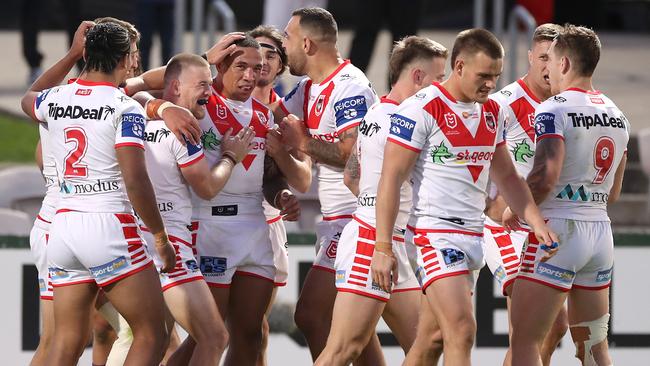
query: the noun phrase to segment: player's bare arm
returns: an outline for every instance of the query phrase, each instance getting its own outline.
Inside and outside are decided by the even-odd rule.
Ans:
[[[371,271],[373,279],[385,291],[390,292],[392,282],[397,284],[397,262],[392,251],[392,234],[400,203],[400,188],[411,172],[419,154],[411,150],[402,147],[389,141],[386,145],[384,151],[384,158],[382,166],[382,172],[378,187],[376,206],[376,242],[371,264]]]
[[[319,162],[330,166],[343,168],[347,161],[357,138],[357,127],[350,128],[346,130],[339,135],[339,142],[333,143],[324,142],[311,138],[308,134],[304,122],[292,114],[282,120],[282,129],[283,141],[290,146],[303,152]]]
[[[43,171],[43,165],[42,152],[42,148],[40,138],[39,141],[37,143],[35,150],[35,160],[38,167],[41,172]]]
[[[614,182],[609,194],[607,202],[609,204],[616,202],[620,196],[622,188],[622,183],[626,165],[627,157],[627,151],[623,155],[615,174]]]
[[[154,235],[156,242],[156,249],[164,264],[162,270],[164,273],[170,271],[174,268],[176,261],[176,255],[174,250],[168,239],[161,216],[159,212],[153,187],[147,173],[144,154],[144,150],[137,147],[125,146],[116,148],[116,155],[120,168],[128,197],[134,209],[150,231]]]
[[[496,147],[490,170],[490,179],[497,185],[498,189],[505,201],[509,206],[513,212],[521,215],[534,230],[539,239],[549,245],[558,241],[556,235],[547,228],[543,218],[524,179],[517,173],[505,144]],[[504,226],[508,227],[505,222]]]
[[[295,221],[299,218],[300,212],[300,206],[298,200],[289,189],[289,187],[280,169],[273,159],[268,155],[265,157],[264,166],[263,191],[265,199],[274,207],[281,210],[280,215],[282,215],[284,220],[291,221]]]
[[[356,142],[353,147],[352,152],[346,163],[344,170],[344,183],[356,197],[359,195],[360,166],[358,159],[356,147]]]
[[[82,58],[84,50],[85,36],[87,32],[95,23],[90,21],[84,21],[79,26],[76,31],[70,48],[64,57],[43,73],[31,86],[21,100],[22,111],[35,121],[40,122],[34,114],[33,107],[38,93],[46,89],[59,85],[74,66],[77,61]]]
[[[238,134],[231,136],[232,129],[227,131],[222,141],[223,156],[214,166],[209,167],[205,158],[195,164],[181,168],[181,173],[185,179],[199,197],[206,200],[210,200],[216,196],[223,188],[230,177],[235,166],[242,161],[251,149],[251,143],[254,137],[254,130],[250,128],[240,129]]]
[[[529,174],[527,181],[534,199],[535,203],[539,204],[544,201],[555,185],[558,180],[560,175],[565,154],[565,144],[563,140],[558,138],[549,138],[538,141],[535,153],[533,168]]]
[[[312,179],[311,159],[305,154],[294,149],[288,150],[282,142],[282,137],[277,129],[272,129],[268,131],[266,139],[266,153],[271,156],[279,168],[282,173],[287,179],[288,184],[299,192],[304,193],[308,191],[311,185]]]

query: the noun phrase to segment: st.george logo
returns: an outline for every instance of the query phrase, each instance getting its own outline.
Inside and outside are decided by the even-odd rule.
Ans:
[[[485,124],[489,131],[493,133],[496,131],[496,120],[494,114],[491,112],[484,112]]]

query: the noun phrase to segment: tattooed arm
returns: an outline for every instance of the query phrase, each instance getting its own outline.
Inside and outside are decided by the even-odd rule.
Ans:
[[[330,143],[317,140],[312,138],[308,135],[303,121],[292,115],[284,118],[281,124],[281,131],[284,143],[307,154],[313,159],[321,163],[335,167],[344,168],[357,138],[357,127],[350,128],[344,131],[338,136],[340,142],[334,143]]]
[[[359,193],[360,168],[360,165],[358,159],[356,146],[356,142],[353,146],[352,151],[347,162],[345,166],[344,173],[344,183],[356,197]]]
[[[536,148],[533,167],[527,179],[534,201],[538,205],[545,200],[548,195],[553,189],[560,176],[565,154],[565,145],[563,140],[558,138],[547,138],[539,141]]]

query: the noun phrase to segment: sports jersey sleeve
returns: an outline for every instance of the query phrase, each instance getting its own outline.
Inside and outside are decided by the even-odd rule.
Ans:
[[[340,93],[338,91],[333,101],[334,105],[333,111],[335,115],[336,131],[339,134],[350,128],[358,126],[361,121],[365,116],[370,106],[376,102],[377,97],[371,88],[367,85],[362,85],[355,83],[351,83],[342,89]]]
[[[309,81],[307,77],[296,84],[296,86],[279,101],[280,108],[284,111],[285,114],[293,114],[297,116],[301,119],[305,119],[304,112],[306,89],[308,85]]]
[[[41,122],[46,122],[45,117],[46,119],[47,113],[46,109],[47,107],[47,103],[43,103],[47,98],[48,94],[50,93],[51,89],[45,89],[38,94],[34,101],[33,109],[33,113],[36,118]]]
[[[510,121],[509,114],[506,108],[499,104],[499,109],[497,125],[496,146],[498,146],[506,143],[506,139],[508,124]]]
[[[116,114],[116,126],[115,147],[135,146],[144,149],[144,139],[145,121],[144,110],[134,100]]]
[[[387,141],[397,144],[408,149],[419,153],[427,142],[431,128],[431,122],[426,117],[424,111],[419,104],[411,102],[407,100],[397,109],[396,113],[392,114],[390,118],[391,124]]]
[[[178,166],[182,168],[190,166],[204,158],[204,153],[201,145],[199,144],[195,145],[190,143],[186,138],[184,146],[174,135],[167,137],[167,138],[171,146],[171,150],[176,160]]]
[[[553,101],[548,101],[541,104],[536,108],[535,115],[535,127],[537,142],[545,138],[560,138],[564,139],[563,133],[564,131],[564,119],[560,109]]]

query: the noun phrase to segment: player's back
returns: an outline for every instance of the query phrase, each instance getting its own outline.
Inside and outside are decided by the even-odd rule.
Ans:
[[[375,210],[377,191],[382,169],[384,154],[384,150],[391,124],[390,117],[400,104],[383,96],[380,101],[372,106],[359,125],[357,143],[357,152],[360,172],[359,183],[359,193],[355,215],[372,226],[375,226]],[[412,190],[409,182],[405,182],[400,192],[400,210],[395,225],[399,228],[405,228],[411,206]]]
[[[78,80],[76,82],[43,91],[38,97],[35,103],[35,113],[40,120],[47,123],[50,136],[50,144],[57,168],[57,173],[61,186],[59,208],[85,212],[132,212],[126,193],[115,149],[121,146],[133,146],[143,148],[144,114],[140,106],[109,83],[100,83]]]
[[[592,92],[571,88],[541,104],[536,111],[536,129],[538,141],[548,137],[563,138],[565,143],[565,154],[561,174],[556,185],[545,201],[540,206],[544,215],[549,217],[573,219],[589,221],[609,221],[606,211],[608,196],[613,185],[616,170],[625,152],[629,138],[629,124],[625,116],[609,98],[599,92]]]

